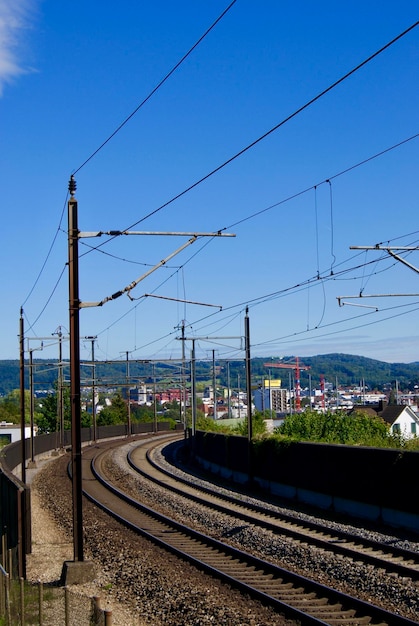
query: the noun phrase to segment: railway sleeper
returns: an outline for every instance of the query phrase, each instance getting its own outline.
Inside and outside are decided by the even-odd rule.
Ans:
[[[312,594],[306,594],[308,595],[301,598],[297,598],[293,601],[293,605],[300,607],[304,606],[315,607],[323,607],[328,606],[328,610],[329,609],[341,610],[341,605],[340,608],[331,607],[327,605],[327,599],[323,598],[312,597]]]
[[[332,619],[337,617],[341,620],[342,619],[351,619],[355,618],[356,614],[356,609],[351,609],[343,610],[340,604],[333,606],[327,606],[327,610],[313,606],[313,608],[309,607],[306,607],[306,612],[307,610],[311,613],[317,617],[321,617],[323,619]]]
[[[208,559],[212,558],[218,560],[222,558],[225,563],[227,558],[223,555],[214,554],[210,551],[204,548],[201,548],[197,546],[190,546],[190,543],[188,549],[191,555],[196,558],[201,558],[206,561]],[[227,560],[227,563],[230,563],[230,560]]]
[[[271,596],[276,598],[277,596],[279,599],[278,590],[278,585],[274,582],[276,581],[272,581],[270,582],[263,582],[259,584],[258,585],[258,589],[264,593],[266,593]]]
[[[364,624],[371,624],[371,618],[366,616],[366,621],[363,621],[363,618],[359,618],[354,615],[347,616],[344,614],[337,614],[339,613],[331,614],[319,613],[312,611],[308,608],[304,608],[304,612],[330,625],[331,626],[335,624],[339,626],[360,626]]]
[[[311,606],[315,607],[319,610],[326,610],[327,607],[330,611],[330,608],[328,604],[328,600],[323,598],[313,598],[306,596],[283,595],[279,595],[277,599],[283,601],[296,607],[311,607]]]
[[[207,554],[208,558],[212,558],[222,562],[227,566],[234,568],[245,568],[250,567],[245,561],[233,559],[227,554],[222,552],[218,553],[212,550],[203,550],[201,554]],[[254,570],[256,566],[252,566]]]
[[[251,572],[247,572],[243,569],[231,568],[225,566],[225,565],[218,562],[212,564],[210,561],[206,560],[205,562],[213,567],[213,568],[218,570],[224,574],[233,578],[243,580],[245,578],[253,580],[255,579],[255,575]]]
[[[328,622],[329,626],[361,626],[371,624],[371,617],[366,616],[364,617],[346,618],[338,619],[340,618],[334,619],[329,619]],[[391,626],[391,624],[385,623],[378,624],[374,624],[374,626]]]
[[[316,607],[316,615],[325,615],[335,618],[336,614],[343,615],[347,615],[349,610],[351,612],[351,616],[355,615],[355,610],[349,609],[344,609],[342,604],[338,603],[339,604],[330,604],[326,603],[322,605]]]
[[[263,570],[258,569],[257,570],[255,566],[249,566],[248,564],[244,563],[233,563],[228,560],[221,559],[221,563],[223,564],[223,568],[227,569],[230,571],[237,571],[250,572],[254,573],[255,572],[261,573],[262,571]],[[220,559],[216,560],[220,563]]]
[[[278,589],[278,593],[284,596],[304,596],[308,595],[309,591],[308,593],[304,588],[300,587],[295,587],[291,586],[290,588],[283,588],[282,586]],[[326,601],[327,603],[327,598]]]

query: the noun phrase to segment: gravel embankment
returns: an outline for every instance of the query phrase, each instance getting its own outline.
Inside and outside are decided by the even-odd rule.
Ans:
[[[95,561],[98,576],[93,584],[84,586],[80,591],[91,596],[100,595],[103,599],[102,604],[113,607],[113,624],[142,626],[149,625],[198,626],[208,624],[236,626],[256,626],[292,624],[266,607],[207,577],[194,568],[161,550],[144,539],[135,535],[85,501],[84,516],[86,558]],[[376,568],[360,564],[320,549],[310,548],[291,539],[243,524],[237,525],[233,519],[217,513],[209,514],[198,505],[168,494],[161,488],[150,483],[133,472],[126,461],[126,453],[131,444],[115,450],[107,463],[107,470],[122,489],[165,514],[219,539],[231,541],[238,547],[324,583],[404,615],[419,622],[419,585],[406,578],[391,576]],[[63,560],[71,558],[71,489],[66,473],[68,456],[49,463],[36,477],[33,484],[34,504],[33,518],[37,548],[31,558],[30,574],[33,580],[45,577],[55,581],[59,576]],[[331,527],[355,530],[361,535],[397,543],[418,551],[419,546],[393,535],[384,536],[370,530],[350,527],[338,521],[327,520]],[[46,536],[46,541],[39,539],[37,528]],[[44,558],[52,565],[43,566]],[[158,454],[159,462],[164,463],[164,458]],[[44,512],[37,505],[38,497]],[[300,517],[310,517],[305,513],[300,513]],[[37,553],[42,555],[40,562]]]
[[[227,540],[235,546],[274,562],[281,566],[295,571],[329,586],[338,588],[349,594],[399,613],[419,622],[419,584],[408,578],[402,578],[396,575],[389,576],[385,571],[372,566],[362,564],[318,548],[309,548],[290,538],[278,536],[262,529],[257,529],[245,524],[236,525],[235,520],[216,513],[210,515],[197,504],[189,503],[186,507],[183,500],[167,494],[164,490],[133,474],[126,460],[126,449],[120,448],[116,449],[108,463],[108,470],[118,482],[119,486],[135,496],[141,493],[141,500],[154,506],[164,514],[174,517],[182,522],[188,523],[198,530],[222,540]],[[410,542],[394,534],[383,534],[376,531],[328,519],[323,521],[333,528],[350,531],[362,536],[395,544],[419,552],[419,543]],[[165,459],[157,453],[158,462],[164,466]],[[306,519],[311,517],[305,513],[298,513],[299,518]],[[175,473],[182,474],[181,470],[170,469]],[[272,507],[281,511],[280,507]]]
[[[84,499],[83,514],[85,538],[85,558],[94,561],[96,568],[96,578],[92,583],[72,588],[73,592],[90,597],[97,595],[102,598],[102,606],[112,608],[114,626],[203,626],[207,624],[233,626],[291,626],[293,622],[286,620],[271,610],[206,576],[195,568],[167,553],[123,527]],[[66,473],[69,457],[65,456],[49,461],[43,469],[37,472],[32,484],[32,510],[33,554],[28,556],[28,580],[52,582],[59,580],[63,561],[72,559],[72,520],[71,487]]]

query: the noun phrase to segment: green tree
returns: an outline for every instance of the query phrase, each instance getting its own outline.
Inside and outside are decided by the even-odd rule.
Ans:
[[[58,393],[54,392],[43,398],[39,413],[35,418],[35,422],[38,427],[38,434],[46,434],[59,431],[60,427],[59,419]],[[63,387],[63,394],[64,430],[71,430],[71,416],[70,391],[68,387]],[[89,427],[91,424],[91,417],[86,411],[81,411],[81,427]]]
[[[223,421],[214,420],[212,417],[206,417],[204,413],[198,410],[197,413],[196,426],[197,430],[200,430],[210,432],[219,432],[227,434],[231,434],[233,432],[231,427],[223,423]]]
[[[131,416],[134,421],[141,423],[148,423],[153,422],[154,418],[154,407],[146,405],[139,405],[131,407]]]
[[[127,422],[128,418],[128,407],[121,394],[118,392],[111,398],[111,406],[103,408],[97,416],[97,425],[100,426],[122,424]]]
[[[266,428],[265,419],[270,418],[271,414],[269,410],[263,412],[259,411],[255,411],[252,415],[252,431],[253,437],[261,436],[266,432]],[[244,436],[248,436],[248,421],[246,418],[244,421],[235,426],[233,430],[238,434]]]
[[[390,405],[395,405],[397,404],[397,400],[395,391],[392,386],[390,391],[388,403]]]
[[[275,429],[275,433],[282,436],[295,441],[309,441],[355,445],[388,446],[392,443],[386,423],[379,416],[372,416],[361,411],[349,415],[342,411],[319,413],[312,411],[306,411],[302,413],[296,413],[287,417],[282,425]]]
[[[165,420],[170,419],[175,421],[179,420],[181,416],[180,409],[180,405],[176,400],[169,403],[165,403],[163,408],[164,414],[163,416]]]
[[[59,421],[58,402],[58,398],[57,393],[52,393],[45,397],[42,402],[40,414],[36,421],[38,428],[38,434],[46,434],[58,431],[60,427]],[[67,393],[67,403],[64,401],[64,429],[70,429],[69,403],[68,400],[69,393]]]
[[[15,389],[9,393],[3,398],[0,399],[0,421],[10,422],[14,424],[19,424],[21,419],[20,412],[20,389]],[[30,391],[26,389],[24,393],[25,411],[25,423],[30,423]],[[35,398],[34,401],[35,418],[39,411],[38,407],[39,403]]]

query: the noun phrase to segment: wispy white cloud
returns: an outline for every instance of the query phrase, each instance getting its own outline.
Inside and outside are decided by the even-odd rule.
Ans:
[[[21,56],[25,34],[28,30],[35,6],[36,0],[0,0],[0,97],[2,94],[5,84],[9,83],[18,76],[29,71],[25,67]]]

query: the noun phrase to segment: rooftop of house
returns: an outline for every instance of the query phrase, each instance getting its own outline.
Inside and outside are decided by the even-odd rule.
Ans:
[[[415,415],[413,410],[409,406],[405,405],[388,405],[383,411],[379,412],[380,417],[382,417],[387,424],[393,424],[403,411],[407,410],[409,412],[413,414],[412,417]]]

